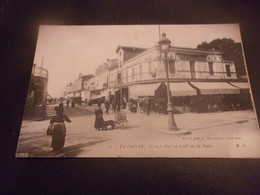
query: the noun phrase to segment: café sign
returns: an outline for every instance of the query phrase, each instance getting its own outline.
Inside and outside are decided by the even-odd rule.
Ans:
[[[207,61],[214,62],[218,62],[222,61],[222,57],[220,56],[212,55],[208,55],[207,57]]]

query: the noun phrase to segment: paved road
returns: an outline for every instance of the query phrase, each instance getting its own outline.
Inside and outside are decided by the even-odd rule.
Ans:
[[[50,148],[51,138],[45,134],[49,121],[23,121],[17,152],[18,156],[41,157],[171,157],[175,156],[182,157],[187,157],[191,156],[204,157],[210,156],[215,157],[221,157],[230,156],[234,157],[242,155],[246,157],[260,155],[257,148],[260,142],[259,131],[256,122],[254,113],[251,111],[241,111],[198,114],[191,113],[175,115],[175,119],[180,132],[186,132],[183,134],[177,134],[167,129],[167,115],[152,114],[149,116],[142,114],[136,114],[128,113],[128,128],[118,128],[113,130],[101,131],[94,130],[94,107],[77,107],[73,109],[65,109],[65,113],[71,118],[72,123],[66,124],[67,128],[67,133],[64,151],[60,153],[53,153]],[[113,114],[107,115],[105,114],[103,119],[108,120],[115,119]]]

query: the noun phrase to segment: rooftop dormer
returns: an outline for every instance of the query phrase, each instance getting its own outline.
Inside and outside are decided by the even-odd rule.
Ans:
[[[123,63],[128,60],[138,55],[148,49],[144,48],[134,47],[125,46],[121,46],[119,45],[116,50],[117,55],[118,53],[118,58],[119,68],[121,68]]]

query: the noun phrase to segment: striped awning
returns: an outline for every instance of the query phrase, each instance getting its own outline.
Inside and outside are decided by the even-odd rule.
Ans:
[[[187,82],[176,82],[174,83],[170,83],[170,89],[172,96],[178,97],[179,96],[192,96],[197,95],[196,89],[192,88]]]
[[[90,98],[91,100],[98,99],[102,98],[102,96],[101,95],[97,95],[93,94],[93,96],[92,94]]]
[[[160,83],[154,83],[152,84],[141,84],[133,85],[129,87],[129,95],[130,93],[129,97],[132,98],[145,97],[150,96],[154,96],[154,94],[155,90],[159,87]]]
[[[221,94],[238,94],[240,93],[240,89],[229,84],[230,83],[224,82],[191,82],[191,84],[198,88],[200,91],[202,95],[206,95]]]

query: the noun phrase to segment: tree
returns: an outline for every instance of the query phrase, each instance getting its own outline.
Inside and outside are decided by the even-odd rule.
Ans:
[[[209,43],[205,42],[203,42],[196,47],[199,49],[208,49],[213,50],[211,49],[222,51],[223,53],[222,58],[223,56],[223,60],[231,61],[235,61],[234,62],[236,69],[237,75],[238,77],[246,75],[245,67],[244,63],[244,59],[243,59],[241,43],[237,43],[233,40],[231,39],[224,38],[222,39],[215,39]]]

